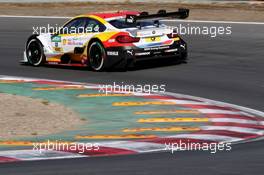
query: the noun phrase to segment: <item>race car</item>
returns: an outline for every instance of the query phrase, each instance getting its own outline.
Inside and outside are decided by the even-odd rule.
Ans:
[[[189,9],[179,9],[175,12],[166,12],[166,10],[160,10],[155,14],[149,14],[148,12],[126,11],[95,13],[85,15],[81,15],[74,18],[65,23],[58,31],[38,34],[34,34],[28,38],[25,47],[23,63],[27,63],[33,66],[39,66],[45,64],[88,67],[95,71],[100,71],[111,68],[120,68],[125,69],[128,67],[133,67],[135,63],[142,60],[171,57],[178,60],[187,60],[187,46],[185,41],[175,32],[173,28],[161,23],[161,19],[172,18],[186,19],[189,15]]]

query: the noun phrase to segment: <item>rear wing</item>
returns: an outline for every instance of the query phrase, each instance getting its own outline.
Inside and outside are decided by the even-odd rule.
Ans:
[[[178,11],[174,12],[171,12],[167,13],[166,10],[159,10],[157,14],[150,14],[147,12],[141,12],[140,15],[126,15],[126,22],[129,23],[135,23],[140,20],[153,19],[164,19],[169,18],[186,19],[188,16],[189,18],[189,9],[181,8],[179,8]]]

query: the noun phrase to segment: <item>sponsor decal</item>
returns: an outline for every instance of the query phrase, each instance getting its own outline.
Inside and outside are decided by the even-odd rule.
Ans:
[[[71,38],[66,41],[66,45],[83,45],[84,43],[80,41],[79,42],[80,38]]]
[[[61,36],[55,36],[51,38],[52,43],[53,42],[57,42],[55,43],[61,42]]]
[[[186,45],[184,44],[185,45],[182,44],[179,46],[185,50],[186,49]]]
[[[158,55],[156,54],[161,54],[163,52],[160,51],[156,51],[158,52],[153,52],[153,54]]]
[[[177,47],[176,49],[171,49],[164,51],[168,53],[171,52],[177,52],[178,51]]]
[[[131,54],[129,55],[134,56],[134,51],[132,50],[127,50],[127,54]]]
[[[134,23],[135,21],[135,17],[131,15],[127,15],[126,22],[127,23]]]
[[[170,47],[168,46],[165,46],[161,47],[156,47],[148,48],[144,48],[145,51],[153,50],[157,50],[168,49]]]
[[[52,48],[57,52],[62,52],[62,48],[58,47],[57,47]]]
[[[138,56],[141,56],[150,55],[150,52],[143,52],[141,53],[137,53],[134,55]]]
[[[55,65],[60,64],[58,62],[48,61],[48,64],[53,65]]]
[[[119,54],[119,52],[117,51],[107,51],[107,55],[112,56],[118,56]]]
[[[63,45],[67,45],[67,40],[65,39],[63,39],[63,43],[62,41]]]
[[[68,43],[66,44],[71,45],[83,45],[83,42],[78,42],[72,41],[68,41]]]
[[[161,41],[161,37],[148,37],[150,38],[145,38],[145,41],[148,42],[154,42],[157,41],[155,42]]]

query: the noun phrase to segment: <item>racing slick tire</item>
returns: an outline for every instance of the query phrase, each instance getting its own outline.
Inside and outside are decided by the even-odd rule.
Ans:
[[[180,59],[182,63],[187,63],[188,59],[188,53],[186,52],[182,52],[184,53],[181,53]]]
[[[29,64],[33,66],[39,66],[44,62],[45,58],[43,47],[41,43],[38,39],[34,38],[31,38],[28,42],[26,46],[26,54]]]
[[[88,50],[89,60],[89,64],[92,69],[92,70],[97,71],[103,71],[105,69],[106,53],[104,46],[98,41],[93,41],[89,46]]]

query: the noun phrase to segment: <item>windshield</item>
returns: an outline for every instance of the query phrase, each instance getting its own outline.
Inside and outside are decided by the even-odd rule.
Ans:
[[[117,19],[109,21],[110,24],[119,29],[132,28],[136,27],[140,24],[141,27],[154,26],[154,24],[155,26],[154,21],[143,21],[136,23],[138,24],[134,23],[128,23],[124,20],[126,19],[124,18],[120,19]]]

